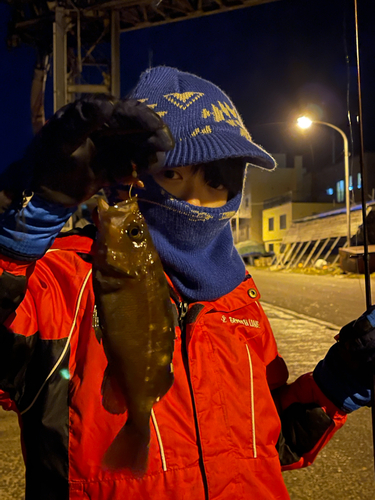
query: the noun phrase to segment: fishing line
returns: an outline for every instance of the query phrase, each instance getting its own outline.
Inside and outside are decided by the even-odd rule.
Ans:
[[[347,41],[347,8],[344,13],[343,26],[343,37],[344,47],[346,66],[347,79],[346,98],[347,118],[349,127],[350,145],[351,156],[350,154],[350,174],[353,180],[353,166],[354,146],[353,129],[352,114],[350,108],[350,94],[351,86],[350,63],[350,58]],[[355,203],[355,192],[353,188],[349,193],[352,199],[353,203]]]
[[[346,93],[346,100],[347,116],[349,128],[350,152],[350,156],[349,173],[352,180],[352,191],[349,185],[349,207],[356,204],[353,177],[354,179],[354,144],[353,123],[351,109],[351,99],[350,95],[351,89],[351,73],[350,68],[351,58],[349,52],[347,40],[348,34],[348,26],[347,22],[348,14],[348,3],[344,12],[343,25],[343,40],[346,65],[346,76],[347,80]],[[358,276],[357,282],[359,286],[359,289],[365,301],[365,293],[361,285],[361,280],[359,276],[359,258],[355,258],[356,272]],[[354,238],[354,246],[358,246],[360,233],[357,228]],[[359,183],[357,179],[357,188]]]
[[[358,97],[358,115],[360,142],[360,169],[362,185],[361,194],[361,198],[363,222],[364,267],[365,277],[366,303],[367,311],[371,306],[371,288],[369,262],[368,245],[368,237],[366,215],[366,207],[367,177],[364,165],[364,151],[363,130],[362,107],[361,79],[360,72],[359,34],[358,31],[358,11],[357,0],[354,0],[355,22],[356,59],[357,67]],[[375,469],[375,385],[375,369],[374,371],[372,385],[372,429],[373,441],[374,467]]]
[[[358,15],[357,0],[354,0],[355,14],[355,29],[356,51],[357,74],[358,88],[358,117],[359,129],[360,143],[359,164],[362,183],[361,194],[361,198],[363,222],[364,256],[365,279],[366,301],[367,310],[372,305],[371,300],[371,289],[369,265],[368,242],[368,236],[366,210],[367,177],[367,175],[364,163],[364,149],[363,130],[362,107],[361,78],[360,73],[359,35],[358,30]]]

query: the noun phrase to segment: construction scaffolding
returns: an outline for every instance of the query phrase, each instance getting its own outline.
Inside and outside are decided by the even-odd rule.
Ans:
[[[36,49],[37,59],[32,89],[32,115],[34,132],[38,131],[44,122],[44,89],[51,58],[53,61],[54,111],[84,94],[91,93],[105,93],[120,97],[120,33],[205,16],[246,7],[254,6],[279,0],[145,0],[138,2],[131,0],[63,0],[58,1],[40,0],[1,0],[9,4],[11,11],[11,19],[8,30],[7,42],[9,47],[16,47],[22,44],[32,45]],[[96,49],[105,44],[110,47],[110,56]],[[86,67],[94,68],[98,71],[85,72]]]
[[[282,240],[283,248],[283,252],[273,257],[272,265],[282,269],[316,267],[318,260],[334,265],[339,261],[340,257],[339,249],[347,247],[347,232],[346,213],[344,209],[328,212],[313,216],[307,217],[294,221]],[[363,243],[361,234],[363,221],[361,207],[357,206],[351,208],[351,231],[354,235],[351,240],[351,244],[354,248]],[[375,202],[367,204],[367,220],[373,222],[375,211]],[[374,240],[369,243],[375,243]]]

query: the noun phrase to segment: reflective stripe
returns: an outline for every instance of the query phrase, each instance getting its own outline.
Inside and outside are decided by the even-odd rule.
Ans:
[[[246,347],[248,356],[250,372],[250,386],[251,408],[252,429],[253,439],[253,450],[254,458],[257,458],[256,439],[255,420],[254,399],[254,392],[253,373],[253,369],[251,356],[250,351],[247,344],[246,343]]]
[[[155,414],[153,409],[151,409],[151,414],[153,423],[157,437],[161,456],[162,465],[163,471],[167,471],[166,459],[165,458],[164,449],[160,433]]]
[[[62,352],[60,356],[43,383],[30,405],[24,410],[20,414],[22,415],[29,411],[36,401],[47,382],[56,370],[64,357],[68,348],[74,330],[76,326],[77,318],[82,298],[86,285],[92,273],[92,269],[90,269],[85,278],[80,290],[78,298],[75,312],[73,321],[66,343]]]

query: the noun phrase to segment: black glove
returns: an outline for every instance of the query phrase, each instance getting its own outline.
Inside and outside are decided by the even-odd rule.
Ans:
[[[364,383],[369,383],[375,371],[375,306],[371,306],[366,312],[357,319],[347,324],[340,330],[338,341],[340,354],[350,370],[356,372],[358,378]]]
[[[88,199],[104,186],[114,183],[135,181],[132,175],[135,165],[138,172],[147,171],[153,173],[163,167],[164,153],[174,147],[174,141],[168,128],[157,114],[145,104],[133,99],[125,100],[116,100],[106,95],[92,95],[78,100],[61,108],[43,127],[34,139],[27,150],[23,159],[13,164],[0,178],[0,213],[7,209],[10,204],[21,201],[25,191],[30,191],[52,202],[71,207]]]
[[[319,362],[314,371],[313,376],[318,385],[328,398],[345,411],[350,412],[362,406],[371,405],[371,392],[373,376],[375,372],[375,306],[371,306],[365,313],[356,320],[349,323],[342,328],[337,338],[338,342],[331,347],[323,360]]]

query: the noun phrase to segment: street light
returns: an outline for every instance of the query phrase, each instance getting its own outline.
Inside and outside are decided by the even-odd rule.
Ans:
[[[350,247],[350,206],[349,183],[349,161],[348,140],[346,135],[341,129],[334,125],[326,122],[316,120],[312,120],[306,116],[302,116],[297,119],[297,123],[299,127],[305,129],[310,127],[313,123],[327,126],[339,132],[343,139],[344,145],[344,157],[345,179],[345,190],[346,212],[347,238],[347,246]]]

